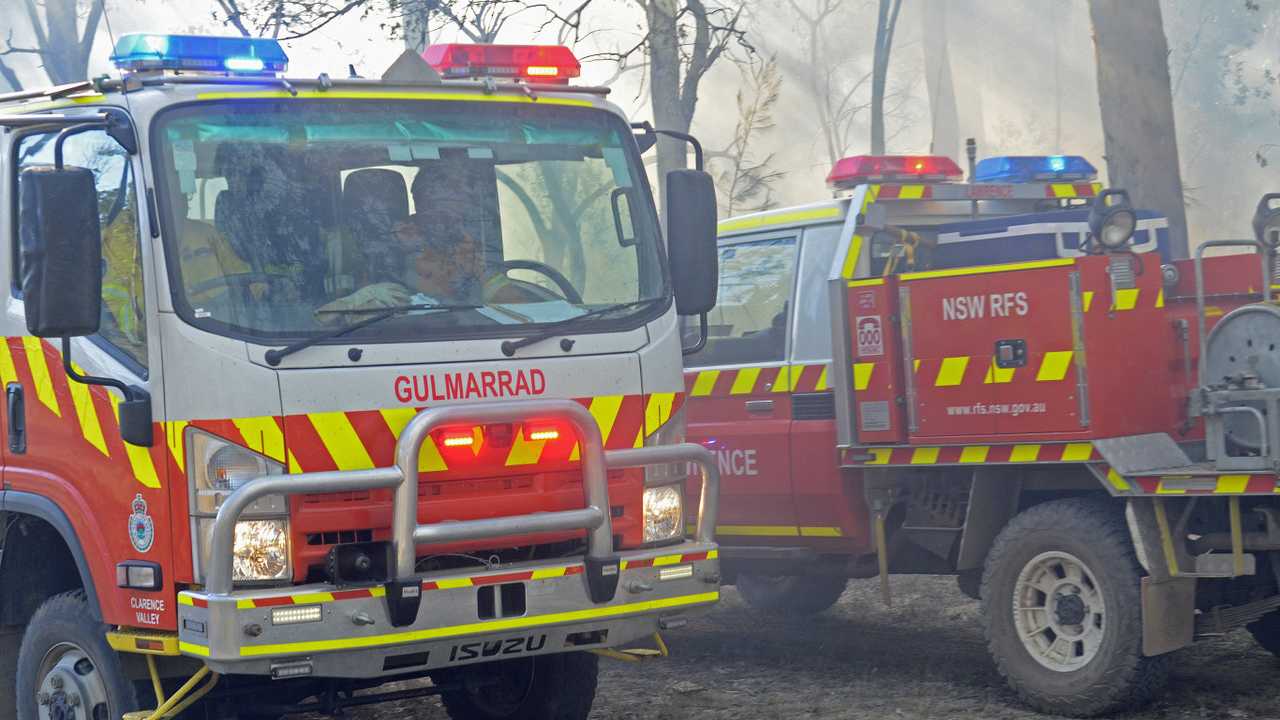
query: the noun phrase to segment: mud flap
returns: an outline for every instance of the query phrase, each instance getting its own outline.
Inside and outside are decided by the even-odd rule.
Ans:
[[[1142,614],[1143,622],[1143,655],[1149,657],[1165,654],[1192,644],[1194,635],[1196,578],[1172,578],[1158,581],[1149,575],[1141,579]]]

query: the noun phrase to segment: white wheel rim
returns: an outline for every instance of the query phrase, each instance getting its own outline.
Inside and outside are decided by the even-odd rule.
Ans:
[[[1027,563],[1017,577],[1014,589],[1012,606],[1015,629],[1024,647],[1034,660],[1044,667],[1057,672],[1070,672],[1084,667],[1097,655],[1105,636],[1105,604],[1101,588],[1091,570],[1078,558],[1068,553],[1054,551],[1040,554]]]
[[[61,643],[50,649],[41,663],[38,674],[36,702],[40,720],[108,720],[108,701],[104,678],[83,649],[73,643]]]

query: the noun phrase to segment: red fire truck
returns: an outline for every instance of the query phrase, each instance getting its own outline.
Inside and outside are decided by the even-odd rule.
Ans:
[[[1275,195],[1264,198],[1255,221],[1258,239],[1204,243],[1193,259],[1167,261],[1167,221],[1131,207],[1123,190],[1102,190],[1089,163],[1078,157],[1001,157],[970,165],[970,182],[947,157],[846,158],[831,172],[835,200],[730,219],[720,223],[720,293],[705,347],[685,362],[690,436],[716,453],[724,479],[718,535],[725,578],[749,604],[764,610],[797,614],[819,612],[837,601],[849,577],[880,577],[887,601],[891,573],[954,573],[965,593],[982,599],[986,636],[998,669],[1029,704],[1044,711],[1084,716],[1106,713],[1152,696],[1175,649],[1246,625],[1267,649],[1280,652],[1280,500],[1280,409],[1280,313],[1267,297],[1280,224]],[[1203,250],[1227,244],[1247,253],[1203,258]]]
[[[668,243],[664,243],[640,155],[662,131],[629,124],[600,88],[572,86],[579,62],[563,47],[447,45],[402,55],[381,78],[286,76],[284,50],[273,40],[137,34],[117,40],[114,77],[0,97],[0,230],[4,287],[0,372],[7,402],[0,458],[0,717],[28,720],[277,716],[439,693],[451,717],[583,720],[595,695],[598,657],[683,623],[681,615],[717,601],[716,468],[703,448],[684,442],[679,313],[702,314],[715,303],[715,189],[700,168],[666,176]],[[685,535],[681,487],[691,464],[705,470],[698,533]],[[370,694],[386,681],[427,677],[433,684]]]

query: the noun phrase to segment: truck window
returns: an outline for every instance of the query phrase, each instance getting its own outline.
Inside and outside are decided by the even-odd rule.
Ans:
[[[792,360],[797,363],[816,363],[829,361],[832,357],[830,309],[826,288],[841,230],[839,225],[806,228],[803,235],[797,285],[799,289],[796,298],[796,316],[793,326]]]
[[[102,239],[103,267],[101,327],[98,338],[145,369],[147,362],[145,296],[143,281],[141,239],[138,226],[136,194],[132,168],[127,152],[102,131],[90,131],[69,137],[64,144],[64,164],[91,169],[95,177]],[[54,132],[26,135],[19,142],[17,150],[17,171],[36,165],[53,165]],[[15,232],[14,278],[21,278]]]
[[[722,245],[719,250],[720,280],[717,304],[709,315],[708,339],[705,348],[688,358],[687,363],[693,367],[775,362],[782,362],[786,349],[786,327],[796,262],[796,237],[789,236]]]

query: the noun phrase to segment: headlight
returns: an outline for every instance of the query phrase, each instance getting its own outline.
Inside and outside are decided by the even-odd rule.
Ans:
[[[287,579],[289,575],[289,557],[288,520],[258,520],[242,521],[236,524],[233,557],[233,581],[254,581]]]
[[[209,562],[213,521],[218,509],[229,494],[258,476],[284,474],[284,465],[272,459],[189,426],[186,439],[187,449],[186,457],[193,529],[193,552],[197,579],[203,581]],[[287,504],[283,496],[272,496],[260,500],[248,507],[235,527],[233,557],[233,582],[286,580],[291,576],[288,513]]]
[[[680,485],[645,488],[643,499],[643,542],[648,543],[671,539],[681,535],[683,520],[682,497]]]

